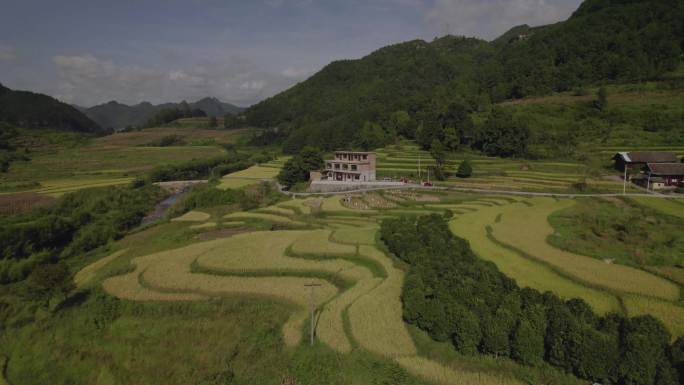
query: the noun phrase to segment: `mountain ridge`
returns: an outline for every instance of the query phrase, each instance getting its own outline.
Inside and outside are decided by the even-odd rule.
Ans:
[[[164,103],[156,105],[146,101],[141,102],[133,105],[129,105],[115,101],[111,101],[90,107],[76,107],[94,121],[102,126],[117,130],[130,126],[141,126],[148,120],[161,110],[177,108],[186,104],[192,109],[199,109],[205,112],[207,116],[222,117],[227,113],[236,114],[241,112],[245,109],[232,104],[223,102],[214,97],[205,97],[195,102],[189,103],[183,101],[179,103]]]
[[[53,129],[101,135],[112,132],[102,127],[77,109],[50,96],[44,94],[20,90],[13,90],[0,84],[0,122],[4,122],[17,127],[32,129]]]

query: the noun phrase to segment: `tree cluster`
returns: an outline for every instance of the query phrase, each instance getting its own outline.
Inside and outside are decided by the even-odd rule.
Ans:
[[[613,314],[601,317],[596,315],[586,303],[580,299],[564,300],[549,292],[541,293],[533,289],[518,287],[515,282],[501,273],[493,263],[479,259],[471,250],[467,242],[453,235],[443,217],[432,215],[418,218],[408,217],[383,220],[380,234],[390,250],[410,266],[402,294],[404,320],[426,331],[436,341],[449,341],[460,351],[466,354],[486,354],[508,357],[527,365],[537,365],[543,362],[559,367],[581,378],[607,384],[674,385],[684,379],[684,338],[680,338],[670,346],[671,335],[660,322],[651,316],[628,318]]]
[[[38,265],[57,262],[91,250],[120,237],[128,230],[139,225],[140,221],[153,207],[162,196],[160,189],[154,186],[147,185],[141,188],[113,187],[87,189],[65,195],[55,207],[41,209],[0,219],[0,283],[4,283],[22,280]]]
[[[144,128],[159,127],[182,118],[205,117],[207,116],[203,110],[195,108],[191,108],[186,102],[182,102],[177,108],[166,108],[159,111],[153,116],[146,121],[143,125]]]
[[[316,171],[320,170],[324,167],[324,163],[321,152],[318,149],[310,147],[305,147],[299,153],[288,160],[284,165],[277,177],[279,183],[288,188],[290,188],[298,183],[309,181],[311,171]]]

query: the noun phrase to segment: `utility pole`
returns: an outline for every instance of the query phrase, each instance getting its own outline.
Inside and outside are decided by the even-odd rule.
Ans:
[[[316,308],[314,294],[314,289],[323,285],[315,283],[310,283],[303,286],[310,288],[310,344],[313,345],[314,343],[314,337],[315,319],[314,317]]]
[[[625,164],[624,169],[623,187],[623,195],[626,195],[626,191],[627,177],[627,167]]]
[[[649,170],[648,178],[647,187],[647,191],[650,191],[650,183],[651,177],[651,173]]]
[[[421,182],[422,185],[421,172],[421,156],[419,153],[418,168],[418,178]]]

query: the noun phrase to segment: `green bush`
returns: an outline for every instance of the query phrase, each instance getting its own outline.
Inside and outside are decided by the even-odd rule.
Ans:
[[[460,163],[456,175],[460,178],[468,178],[472,176],[473,170],[471,165],[469,161],[468,160],[464,160],[464,161]]]

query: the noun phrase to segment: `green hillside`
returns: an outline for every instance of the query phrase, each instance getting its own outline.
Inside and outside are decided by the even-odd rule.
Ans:
[[[398,135],[414,137],[419,126],[443,128],[448,125],[451,106],[457,104],[469,113],[487,111],[495,104],[505,100],[570,91],[597,84],[620,84],[654,79],[677,68],[684,44],[684,1],[643,0],[639,1],[586,1],[567,21],[547,26],[532,28],[526,26],[516,27],[493,42],[469,38],[446,36],[430,42],[416,40],[383,48],[361,59],[333,62],[305,82],[249,108],[246,112],[247,121],[254,126],[279,128],[279,135],[269,135],[269,141],[285,140],[285,150],[294,152],[306,145],[313,145],[329,149],[351,145],[364,146],[369,136],[375,138],[373,144],[385,145]],[[467,137],[460,133],[461,142],[468,142]],[[377,124],[363,128],[366,122]]]
[[[4,122],[18,127],[35,129],[44,128],[66,131],[73,131],[94,134],[105,134],[109,132],[87,117],[75,108],[46,95],[24,91],[15,91],[0,85],[0,122]]]

